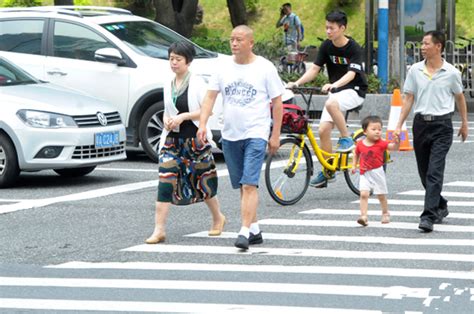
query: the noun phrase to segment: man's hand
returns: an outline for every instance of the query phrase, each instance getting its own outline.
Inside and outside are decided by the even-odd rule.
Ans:
[[[269,154],[273,155],[274,154],[278,151],[280,145],[280,141],[279,137],[273,136],[271,136],[268,142],[268,150]]]
[[[332,85],[334,84],[328,84],[330,83],[326,84],[322,87],[321,91],[324,93],[326,93],[330,92],[333,87],[336,87]]]
[[[297,87],[295,88],[299,87],[299,84],[295,82],[288,82],[285,87],[288,89],[291,89]]]
[[[463,122],[458,132],[458,138],[460,135],[463,143],[467,138],[468,136],[468,124]]]
[[[207,142],[207,131],[206,127],[202,127],[200,126],[197,132],[196,136],[201,145],[205,145]]]

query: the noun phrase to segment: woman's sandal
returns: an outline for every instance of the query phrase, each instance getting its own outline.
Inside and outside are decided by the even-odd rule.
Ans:
[[[383,213],[382,215],[381,222],[382,224],[386,224],[390,223],[390,214],[388,213]]]
[[[145,242],[145,243],[150,244],[156,244],[164,242],[166,239],[166,234],[164,233],[158,233],[160,234],[153,235],[146,239]]]
[[[368,221],[367,216],[360,216],[358,220],[357,219],[357,223],[363,226],[367,226],[368,225]]]
[[[226,223],[226,218],[223,214],[221,218],[221,223],[218,229],[213,229],[209,230],[208,235],[211,236],[219,236],[223,232],[224,226]]]

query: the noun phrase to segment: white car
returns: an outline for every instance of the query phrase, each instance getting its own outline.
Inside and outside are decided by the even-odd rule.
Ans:
[[[168,58],[168,48],[171,43],[182,40],[188,40],[175,32],[153,21],[132,14],[126,10],[116,8],[69,6],[10,8],[0,9],[0,54],[19,65],[37,78],[81,91],[114,104],[124,120],[127,133],[127,145],[136,147],[140,144],[151,159],[157,161],[157,150],[163,126],[162,122],[163,104],[163,84],[170,82],[171,73]],[[191,71],[208,79],[217,65],[219,59],[227,57],[204,49],[196,45],[197,56],[192,63]],[[218,142],[222,125],[222,106],[219,100],[209,122],[214,134],[214,140]]]
[[[35,171],[51,169],[63,176],[83,176],[93,171],[98,164],[121,160],[126,158],[125,147],[126,133],[120,115],[113,106],[102,101],[53,84],[41,82],[3,58],[0,59],[0,188],[8,187],[12,185],[21,171]]]

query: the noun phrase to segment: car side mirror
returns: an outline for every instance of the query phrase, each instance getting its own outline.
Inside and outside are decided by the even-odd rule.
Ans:
[[[95,60],[100,61],[98,62],[113,63],[119,65],[123,65],[126,63],[125,59],[121,55],[120,51],[114,48],[103,48],[96,50],[94,56]]]

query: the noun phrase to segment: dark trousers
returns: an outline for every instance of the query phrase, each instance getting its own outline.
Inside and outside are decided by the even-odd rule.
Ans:
[[[439,209],[447,208],[447,200],[442,197],[441,194],[443,184],[446,156],[453,142],[453,129],[451,119],[432,121],[425,121],[415,116],[413,124],[413,142],[420,179],[425,190],[424,210],[419,218],[424,219],[428,219],[433,222],[438,216]]]

